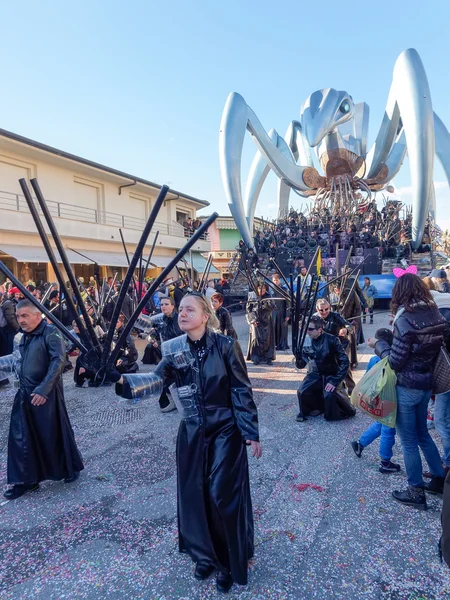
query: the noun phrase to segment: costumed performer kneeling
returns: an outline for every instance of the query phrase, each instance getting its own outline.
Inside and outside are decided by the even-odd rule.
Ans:
[[[295,420],[300,422],[304,421],[306,416],[317,416],[323,413],[326,420],[341,420],[355,415],[356,410],[350,403],[342,384],[349,367],[349,360],[338,337],[324,332],[325,321],[318,315],[313,315],[309,322],[307,332],[311,342],[304,344],[301,357],[297,358],[296,364],[299,369],[307,366],[307,375],[303,380],[297,392],[299,404],[299,412]]]

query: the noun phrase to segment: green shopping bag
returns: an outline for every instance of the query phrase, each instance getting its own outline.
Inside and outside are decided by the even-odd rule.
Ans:
[[[355,387],[351,395],[351,400],[352,404],[377,421],[389,427],[395,427],[397,408],[396,385],[396,376],[388,362],[388,356],[377,363],[366,373]]]

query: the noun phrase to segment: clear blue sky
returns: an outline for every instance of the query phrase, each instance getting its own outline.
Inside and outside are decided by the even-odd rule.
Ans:
[[[434,108],[450,129],[450,29],[450,3],[445,0],[428,1],[406,0],[343,2],[229,0],[225,2],[172,0],[168,2],[99,0],[68,2],[22,0],[1,6],[0,62],[1,66],[0,127],[151,180],[208,200],[214,210],[228,214],[220,176],[218,157],[218,132],[223,106],[230,91],[240,92],[268,130],[273,126],[283,136],[290,121],[298,117],[301,104],[314,91],[327,86],[348,91],[356,101],[366,101],[371,108],[370,141],[374,139],[382,117],[397,56],[406,48],[415,47],[422,57],[430,83]],[[274,176],[262,192],[257,214],[267,216],[277,214]],[[450,226],[450,193],[441,185],[438,191],[438,221]],[[395,183],[404,188],[410,184],[407,165]],[[249,139],[245,151],[244,176],[254,152]],[[444,180],[441,169],[436,169],[436,181]]]

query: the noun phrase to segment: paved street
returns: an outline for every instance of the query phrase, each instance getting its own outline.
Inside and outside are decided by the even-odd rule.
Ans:
[[[436,544],[439,537],[441,500],[429,496],[429,511],[422,512],[403,507],[391,500],[391,491],[406,484],[404,471],[398,475],[383,475],[378,472],[378,443],[366,449],[361,459],[356,458],[350,446],[370,422],[360,413],[353,419],[338,423],[327,423],[320,417],[296,424],[296,390],[301,376],[292,365],[292,355],[281,353],[272,367],[251,365],[249,369],[259,413],[263,456],[259,461],[249,458],[255,521],[256,550],[247,587],[234,586],[229,598],[250,599],[428,600],[450,598],[450,571],[439,563]],[[111,388],[75,390],[71,373],[65,375],[66,401],[86,469],[75,484],[47,482],[36,492],[0,506],[0,599],[164,599],[203,600],[217,598],[213,579],[200,584],[192,578],[193,566],[188,557],[177,553],[175,454],[175,441],[179,418],[176,413],[161,414],[157,404],[145,403],[129,411],[117,401]],[[6,442],[13,392],[11,388],[0,392],[0,477],[6,482]],[[242,345],[246,349],[248,330],[243,316],[233,317]],[[372,353],[364,344],[360,349],[358,377],[362,374]],[[393,458],[403,464],[398,444]],[[385,315],[376,318],[376,325],[387,324]],[[376,328],[365,326],[366,336]]]

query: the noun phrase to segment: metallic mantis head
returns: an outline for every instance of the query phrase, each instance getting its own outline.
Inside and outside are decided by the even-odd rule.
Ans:
[[[330,88],[317,91],[310,95],[304,103],[300,112],[302,128],[308,142],[311,147],[316,147],[324,138],[328,134],[342,124],[348,121],[354,117],[355,106],[352,98],[346,91],[340,91]]]

